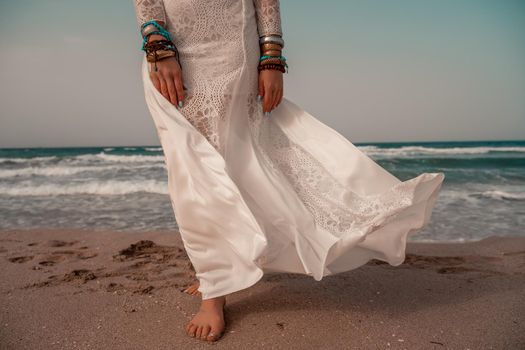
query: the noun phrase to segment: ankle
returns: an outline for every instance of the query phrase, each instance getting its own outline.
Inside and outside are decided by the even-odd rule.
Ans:
[[[226,304],[226,300],[225,296],[221,296],[217,297],[203,300],[201,302],[201,308],[215,308],[224,306],[225,302]]]

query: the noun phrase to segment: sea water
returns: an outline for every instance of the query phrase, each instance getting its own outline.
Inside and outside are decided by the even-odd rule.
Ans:
[[[0,149],[0,229],[60,228],[109,229],[123,231],[156,230],[169,230],[178,229],[168,193],[167,175],[162,148],[157,146],[125,147],[55,148],[32,148]],[[424,172],[445,172],[445,178],[428,226],[408,238],[412,241],[471,241],[494,235],[506,236],[511,235],[525,236],[525,141],[478,141],[472,142],[365,143],[354,143],[357,147],[403,182]]]

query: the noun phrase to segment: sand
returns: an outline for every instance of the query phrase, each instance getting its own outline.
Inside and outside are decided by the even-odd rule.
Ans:
[[[199,298],[180,291],[195,278],[178,232],[120,232],[77,230],[43,230],[8,230],[0,232],[1,280],[0,349],[205,349],[212,346],[223,349],[525,349],[525,237],[491,237],[477,242],[460,244],[428,243],[408,243],[406,262],[396,267],[374,260],[357,269],[325,278],[318,282],[309,276],[290,274],[265,275],[256,285],[227,296],[226,318],[227,328],[222,339],[212,344],[188,337],[182,328],[199,306]]]

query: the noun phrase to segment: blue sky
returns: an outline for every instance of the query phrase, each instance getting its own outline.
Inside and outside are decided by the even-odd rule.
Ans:
[[[515,0],[385,0],[337,1],[290,0],[281,2],[283,34],[286,44],[284,52],[291,70],[285,76],[285,95],[320,120],[339,131],[352,142],[525,139],[525,1]],[[153,122],[145,105],[140,74],[141,41],[131,0],[107,1],[25,0],[0,3],[0,22],[2,53],[0,57],[0,124],[0,147],[119,145],[158,145]]]

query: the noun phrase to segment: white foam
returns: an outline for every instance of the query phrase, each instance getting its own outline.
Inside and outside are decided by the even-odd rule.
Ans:
[[[525,193],[521,192],[522,193],[513,193],[497,190],[491,190],[489,191],[485,191],[477,194],[481,196],[496,199],[502,199],[521,200],[525,200]]]
[[[130,169],[153,168],[167,168],[163,162],[158,164],[153,164],[129,166],[117,165],[95,166],[60,166],[38,167],[29,167],[17,169],[6,169],[4,170],[0,169],[0,178],[8,178],[20,176],[30,176],[34,175],[45,176],[67,176],[85,172],[100,172],[112,170],[130,168]]]
[[[10,162],[19,163],[32,162],[37,161],[41,161],[52,160],[58,158],[55,156],[42,156],[42,157],[22,158],[12,158],[6,157],[0,158],[0,163]]]
[[[399,156],[397,157],[420,155],[441,155],[439,154],[448,155],[473,154],[483,154],[491,152],[525,152],[525,147],[515,146],[517,147],[459,147],[441,148],[418,146],[406,146],[395,148],[380,148],[376,146],[359,146],[358,148],[369,156]]]
[[[141,192],[160,194],[168,194],[168,187],[167,182],[163,181],[150,180],[130,181],[121,181],[112,180],[108,181],[94,181],[83,183],[77,183],[65,185],[53,184],[33,185],[16,187],[4,185],[0,186],[0,195],[17,196],[43,196],[66,195],[88,194],[95,195],[122,195]]]
[[[97,154],[89,154],[81,155],[73,157],[73,160],[79,160],[86,161],[95,160],[100,160],[112,162],[128,163],[141,162],[164,162],[164,155],[116,155],[108,154],[101,152]]]

